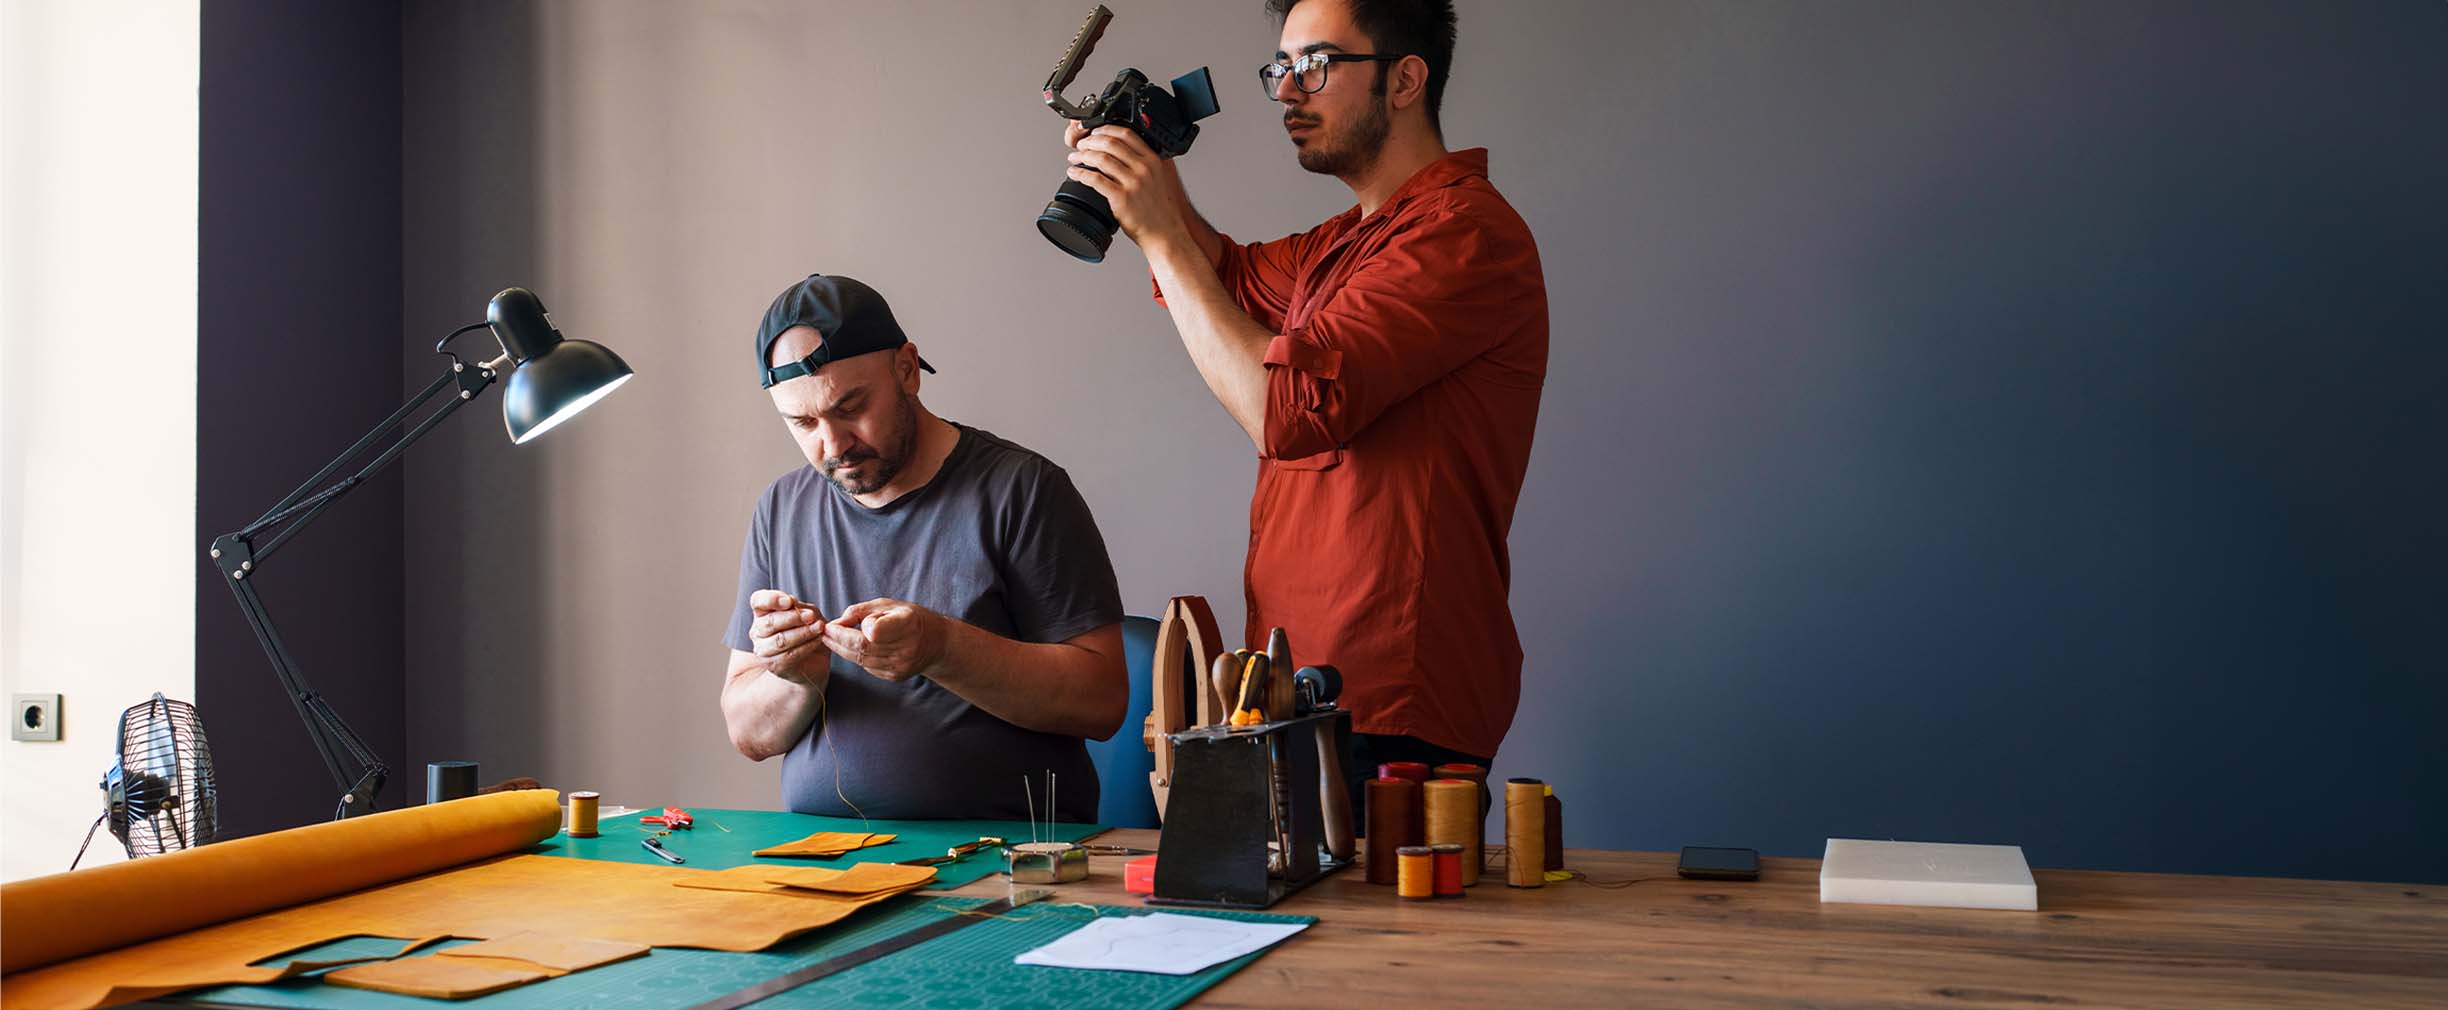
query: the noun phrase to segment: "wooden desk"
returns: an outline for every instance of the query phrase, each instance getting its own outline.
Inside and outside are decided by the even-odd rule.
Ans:
[[[1608,891],[1576,883],[1513,891],[1492,875],[1460,901],[1401,902],[1353,868],[1312,886],[1272,910],[1319,916],[1320,922],[1195,1001],[1197,1007],[1427,1008],[1722,1007],[2448,1007],[2448,887],[2069,871],[2037,871],[2041,911],[2013,912],[1819,904],[1816,859],[1766,859],[1759,882],[1689,882],[1673,876],[1673,854],[1569,850],[1568,865],[1600,880],[1643,879],[1629,888]],[[1121,886],[1122,857],[1097,857],[1089,881],[1059,888],[1060,899],[1136,906]],[[1153,849],[1156,831],[1117,829],[1098,841]],[[1009,885],[995,875],[952,893],[998,895]]]

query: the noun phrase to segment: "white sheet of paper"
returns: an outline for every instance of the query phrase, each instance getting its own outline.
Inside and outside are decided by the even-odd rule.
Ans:
[[[1306,923],[1259,923],[1168,913],[1107,917],[1093,920],[1055,941],[1016,956],[1015,964],[1184,975],[1264,949],[1308,927]]]

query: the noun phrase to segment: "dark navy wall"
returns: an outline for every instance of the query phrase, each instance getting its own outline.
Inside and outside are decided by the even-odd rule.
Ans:
[[[1468,6],[1456,91],[1574,85],[1525,150],[1497,147],[1498,180],[1538,230],[1559,312],[1538,450],[1516,530],[1515,606],[1528,646],[1525,701],[1498,771],[1559,779],[1573,843],[1652,848],[1714,843],[1814,856],[1827,836],[2021,843],[2035,865],[2448,882],[2448,517],[2448,133],[2437,124],[2448,85],[2448,6],[2434,3],[1956,3],[1634,4],[1578,44],[1538,52],[1508,39],[1516,13]]]
[[[396,2],[302,0],[206,0],[202,7],[198,354],[197,698],[213,746],[225,837],[329,819],[339,793],[225,584],[204,555],[204,543],[251,521],[401,403],[401,12]],[[351,493],[262,566],[258,591],[309,681],[380,755],[398,763],[403,756],[401,483],[393,471]],[[422,796],[422,773],[395,770],[384,807]]]

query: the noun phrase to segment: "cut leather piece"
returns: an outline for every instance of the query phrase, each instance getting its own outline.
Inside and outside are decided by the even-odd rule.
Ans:
[[[915,890],[933,881],[932,867],[895,867],[901,870],[926,870],[929,875],[913,882],[855,894],[847,894],[793,886],[770,879],[802,869],[837,874],[848,872],[815,867],[799,868],[752,864],[720,871],[702,872],[672,881],[679,887],[770,895],[788,899],[835,902],[854,901],[863,904]]]
[[[861,848],[891,843],[898,835],[879,833],[825,831],[816,833],[792,842],[757,850],[752,854],[763,857],[833,858]]]
[[[590,938],[634,944],[752,952],[838,921],[862,907],[893,896],[891,892],[855,897],[775,887],[780,893],[756,893],[671,886],[676,882],[718,875],[688,868],[514,854],[91,955],[39,969],[8,975],[0,989],[0,1008],[14,1010],[87,1010],[201,986],[266,981],[278,970],[251,966],[274,955],[349,936],[492,938],[531,932],[542,923],[583,923]]]
[[[436,956],[517,960],[564,972],[575,972],[644,955],[652,948],[642,944],[539,932],[528,932],[450,948],[437,952]]]
[[[762,867],[764,880],[791,888],[818,891],[848,896],[862,896],[887,891],[899,892],[915,888],[935,880],[936,870],[929,866],[905,866],[887,863],[863,862],[842,870],[819,867]]]
[[[487,995],[566,973],[521,961],[487,958],[451,957],[438,954],[357,965],[323,975],[321,980],[342,986],[437,999],[464,999]]]

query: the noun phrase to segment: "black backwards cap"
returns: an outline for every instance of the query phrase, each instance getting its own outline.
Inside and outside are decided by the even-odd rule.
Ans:
[[[827,363],[877,351],[893,350],[909,342],[882,296],[872,288],[851,278],[813,274],[780,294],[766,312],[758,331],[756,343],[757,362],[762,388],[813,373]],[[823,342],[805,358],[771,366],[771,348],[784,332],[798,326],[812,327]],[[919,365],[929,373],[937,371],[921,357]]]

